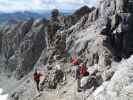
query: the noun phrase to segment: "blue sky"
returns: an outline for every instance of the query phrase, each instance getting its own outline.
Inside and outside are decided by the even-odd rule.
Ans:
[[[96,1],[97,0],[0,0],[0,11],[5,12],[23,11],[31,11],[46,10],[50,10],[56,8],[60,9],[61,10],[71,10],[79,8],[84,5],[86,5],[90,6],[95,5]]]

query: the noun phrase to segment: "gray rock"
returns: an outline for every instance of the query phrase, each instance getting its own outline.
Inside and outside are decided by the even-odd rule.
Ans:
[[[103,81],[107,81],[111,79],[114,73],[114,71],[110,69],[110,70],[105,71],[102,73],[102,77]]]
[[[41,24],[37,27],[32,27],[32,29],[27,34],[24,39],[20,46],[20,48],[18,50],[19,53],[17,54],[18,58],[18,67],[16,69],[16,75],[18,79],[22,77],[24,75],[29,73],[27,72],[30,72],[34,67],[34,65],[37,61],[41,55],[42,52],[45,47],[46,47],[45,34],[44,27],[45,29],[45,23],[44,25],[42,24]]]

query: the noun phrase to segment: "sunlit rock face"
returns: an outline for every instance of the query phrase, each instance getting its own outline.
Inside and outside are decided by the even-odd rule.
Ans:
[[[132,65],[133,63],[133,56],[129,57],[131,58],[124,60],[120,62],[122,63],[117,66],[112,66],[116,68],[116,71],[111,80],[103,83],[100,87],[95,90],[94,93],[86,100],[108,100],[106,99],[111,100],[132,100],[132,96],[133,96],[131,91],[133,91],[132,84],[133,72],[132,68],[133,69]]]
[[[46,18],[35,19],[31,19],[27,21],[21,22],[14,24],[7,26],[9,25],[4,26],[4,27],[0,32],[0,47],[1,57],[2,67],[5,66],[3,69],[7,71],[9,73],[13,72],[13,73],[17,79],[20,79],[26,75],[35,68],[35,65],[39,59],[44,58],[46,63],[47,63],[46,57],[50,63],[51,59],[50,57],[51,55],[47,49],[51,47],[55,47],[55,50],[51,52],[56,52],[56,55],[60,56],[60,55],[64,53],[64,50],[66,46],[65,43],[65,36],[62,37],[60,32],[68,28],[76,23],[80,18],[86,14],[91,12],[93,9],[86,6],[85,6],[83,7],[72,14],[73,15],[75,20],[71,20],[70,23],[67,23],[70,16],[61,16],[59,11],[58,9],[54,9],[51,13],[51,18],[48,20],[44,19]],[[48,56],[48,57],[46,56],[47,54]],[[69,27],[66,26],[68,25]]]
[[[1,32],[2,34],[2,41],[1,56],[3,59],[5,63],[5,66],[8,66],[4,69],[10,72],[8,73],[16,71],[16,77],[19,79],[30,72],[33,68],[35,63],[36,63],[40,56],[42,51],[46,46],[45,35],[45,30],[44,30],[47,24],[46,25],[47,21],[44,19],[39,19],[35,20],[31,19],[31,20],[23,22],[18,23],[15,25],[11,25],[9,29],[6,32],[6,28]]]
[[[133,30],[132,28],[133,24],[133,4],[131,0],[99,0],[98,6],[95,8],[89,8],[85,6],[78,10],[70,16],[61,16],[57,9],[53,10],[51,18],[48,20],[44,19],[30,20],[26,22],[19,23],[13,26],[4,28],[1,33],[1,52],[4,63],[7,68],[12,68],[9,70],[13,71],[17,79],[25,78],[29,72],[36,67],[41,67],[45,72],[46,84],[43,84],[43,87],[47,88],[54,89],[58,88],[59,83],[64,81],[64,76],[69,77],[64,87],[67,88],[65,92],[67,93],[72,88],[67,86],[70,82],[74,83],[70,86],[75,87],[76,81],[72,82],[71,78],[72,78],[71,72],[73,72],[72,66],[69,63],[69,58],[73,55],[77,57],[80,62],[84,62],[90,72],[90,75],[95,74],[95,81],[91,80],[92,84],[91,84],[88,76],[82,80],[82,87],[86,87],[88,89],[92,89],[91,93],[88,93],[86,97],[89,100],[127,100],[131,100],[132,94],[130,94],[132,83],[132,61],[133,57],[130,57],[133,53],[133,34],[132,36]],[[29,90],[31,89],[33,94],[35,93],[32,84],[31,76],[29,80],[24,81],[25,86],[23,85],[18,89],[14,92],[15,96],[19,97],[23,100],[23,94],[27,100],[28,97],[26,93],[30,93]],[[56,69],[56,65],[60,65],[60,69]],[[127,60],[122,60],[129,57],[131,58]],[[67,97],[64,92],[64,98]],[[71,92],[75,93],[76,89]],[[73,96],[73,93],[68,95]],[[13,100],[14,96],[13,94]]]
[[[132,27],[133,18],[132,20],[133,13],[132,15],[133,9],[132,10],[133,4],[133,2],[130,0],[101,0],[99,6],[99,12],[100,16],[107,20],[106,24],[108,27],[109,28],[105,29],[109,31],[104,34],[107,35],[105,34],[111,35],[110,38],[111,40],[112,38],[112,45],[113,43],[112,47],[114,50],[115,51],[114,54],[116,56],[116,60],[118,57],[118,59],[124,57],[129,57],[132,53],[132,43],[129,41],[132,41],[132,33],[133,31],[131,27]],[[118,51],[122,51],[120,52],[118,54]]]

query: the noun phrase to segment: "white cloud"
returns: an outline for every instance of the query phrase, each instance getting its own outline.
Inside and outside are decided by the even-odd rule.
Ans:
[[[82,0],[78,0],[79,1],[77,2],[77,0],[61,0],[57,0],[58,3],[64,3],[71,4],[75,3],[81,3]]]
[[[5,3],[7,2],[3,3],[0,3],[0,11],[6,12],[19,11],[30,10],[33,6],[28,4],[22,3],[23,4],[16,2]]]
[[[0,11],[7,11],[5,12],[9,11],[7,12],[17,11],[32,10],[50,10],[56,8],[58,8],[64,10],[69,10],[76,9],[84,5],[94,5],[96,1],[97,0],[0,0]]]
[[[41,5],[42,4],[42,0],[33,0],[33,3],[36,5]]]

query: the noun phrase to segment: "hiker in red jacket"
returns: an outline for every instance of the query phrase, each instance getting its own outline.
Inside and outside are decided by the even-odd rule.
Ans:
[[[76,57],[72,57],[70,61],[70,63],[74,65],[78,65],[79,64],[77,58]]]
[[[81,63],[79,66],[79,74],[80,78],[79,76],[78,86],[80,86],[80,89],[79,87],[78,92],[82,91],[83,88],[85,90],[86,87],[82,88],[84,87],[81,87],[81,79],[84,77],[89,75],[89,71],[88,73],[86,65],[85,63]]]
[[[89,74],[89,72],[88,72],[86,67],[84,63],[81,63],[80,66],[80,75],[81,77],[86,76],[90,75]]]
[[[71,62],[71,64],[75,66],[75,76],[74,74],[76,81],[77,79],[77,92],[81,92],[81,81],[80,68],[78,59],[76,57],[72,57]]]
[[[34,75],[34,80],[36,83],[37,89],[39,93],[40,91],[39,85],[40,83],[40,77],[43,75],[41,73],[37,71],[37,70],[36,68],[34,73],[33,77]]]

